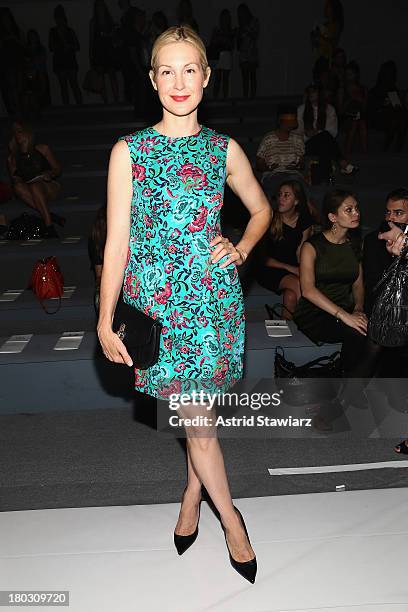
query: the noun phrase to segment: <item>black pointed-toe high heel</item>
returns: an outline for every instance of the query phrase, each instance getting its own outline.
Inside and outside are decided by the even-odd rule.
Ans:
[[[195,531],[191,534],[185,535],[179,535],[174,532],[174,543],[176,548],[179,555],[182,555],[195,541],[198,535],[198,530],[199,532],[198,526],[200,517],[201,503],[202,500],[200,500],[199,505],[199,510],[197,524]]]
[[[233,568],[242,576],[246,579],[253,584],[255,581],[257,570],[257,563],[256,556],[248,561],[244,562],[239,562],[234,559],[231,554],[228,545],[225,528],[221,521],[221,525],[224,533],[227,549],[229,554],[230,562]],[[234,506],[234,510],[235,510],[239,516],[249,543],[250,543],[248,534],[244,520],[239,510]]]

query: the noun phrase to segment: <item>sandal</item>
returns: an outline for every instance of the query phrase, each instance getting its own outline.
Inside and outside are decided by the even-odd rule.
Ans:
[[[402,441],[394,447],[394,452],[396,452],[398,454],[408,454],[408,447],[406,443],[406,440],[404,440]]]

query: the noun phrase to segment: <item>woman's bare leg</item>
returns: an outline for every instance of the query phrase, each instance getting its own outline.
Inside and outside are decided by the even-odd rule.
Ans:
[[[282,313],[284,318],[287,320],[292,320],[292,314],[295,310],[297,303],[299,300],[301,295],[299,277],[293,274],[289,274],[284,276],[281,280],[279,284],[279,289],[283,290],[283,302],[284,308]]]
[[[47,200],[45,193],[40,182],[29,184],[29,188],[33,199],[37,206],[37,208],[40,212],[44,220],[46,226],[51,225],[52,221],[48,207]]]
[[[202,484],[197,475],[193,467],[191,460],[189,447],[187,444],[187,466],[188,472],[187,481],[187,485],[183,495],[178,521],[176,525],[175,531],[177,535],[189,535],[194,532],[197,524],[199,503],[201,498],[201,488]]]
[[[247,561],[253,558],[255,554],[246,536],[241,522],[233,507],[222,451],[216,433],[216,425],[210,425],[206,427],[196,427],[186,426],[187,442],[191,463],[197,478],[205,487],[220,515],[221,520],[225,528],[228,543],[231,554],[236,561],[241,562]],[[206,406],[190,404],[181,408],[177,411],[181,417],[188,418],[199,415],[211,417],[215,423],[215,410],[208,411]],[[190,521],[190,533],[194,530],[197,519],[197,511]]]
[[[41,211],[33,197],[29,188],[29,186],[22,182],[15,183],[14,189],[16,196],[33,209],[41,213]]]

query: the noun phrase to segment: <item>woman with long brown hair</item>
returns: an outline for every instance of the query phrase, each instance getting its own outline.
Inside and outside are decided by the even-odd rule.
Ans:
[[[322,213],[323,231],[314,235],[303,244],[300,256],[300,280],[302,296],[298,303],[294,316],[295,322],[301,331],[314,342],[342,343],[342,365],[344,373],[350,377],[370,378],[373,374],[380,348],[367,337],[367,317],[364,311],[364,289],[361,259],[362,255],[361,241],[356,232],[360,224],[360,213],[357,200],[352,193],[344,190],[334,190],[325,196]]]
[[[305,191],[301,183],[295,180],[285,180],[279,188],[277,195],[277,209],[274,214],[270,228],[261,241],[259,250],[260,254],[259,266],[256,271],[257,281],[264,287],[274,292],[283,294],[283,316],[287,319],[292,319],[292,314],[301,295],[299,277],[299,255],[301,247],[305,240],[310,237],[315,221],[312,216]]]

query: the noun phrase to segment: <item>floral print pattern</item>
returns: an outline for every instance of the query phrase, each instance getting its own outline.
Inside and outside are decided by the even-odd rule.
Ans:
[[[146,370],[135,369],[135,389],[161,399],[167,398],[170,394],[202,389],[209,393],[224,392],[242,377],[245,327],[244,305],[241,286],[235,263],[220,269],[220,262],[212,263],[210,241],[216,236],[221,234],[220,217],[226,178],[226,164],[228,137],[203,126],[197,134],[188,137],[172,138],[161,134],[151,127],[120,137],[128,144],[132,164],[133,194],[132,200],[130,238],[123,287],[125,301],[152,317],[160,320],[163,325],[158,362]]]

